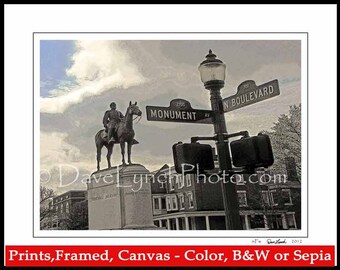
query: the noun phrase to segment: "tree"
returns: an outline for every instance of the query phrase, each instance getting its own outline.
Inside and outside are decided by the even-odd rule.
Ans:
[[[52,198],[56,195],[53,189],[50,189],[44,186],[40,185],[40,220],[41,228],[43,228],[45,226],[43,225],[44,221],[49,221],[46,219],[52,218],[52,216],[54,213],[53,207],[51,207]]]
[[[271,169],[273,173],[280,174],[286,174],[286,166],[285,162],[287,157],[293,157],[296,163],[297,173],[299,180],[301,177],[301,103],[298,105],[291,105],[288,114],[283,114],[279,116],[278,120],[274,124],[271,131],[262,131],[269,135],[271,140],[273,151],[275,161]]]
[[[283,175],[288,174],[287,169],[287,161],[289,161],[291,166],[294,171],[296,164],[297,177],[296,181],[301,179],[301,104],[290,106],[288,114],[282,114],[274,124],[270,131],[264,131],[260,132],[270,136],[275,162],[269,171],[264,170],[263,173],[272,175],[279,174]],[[285,205],[287,193],[282,190],[287,188],[290,189],[290,196],[295,205],[299,207],[294,210],[298,215],[301,212],[296,210],[300,208],[301,190],[293,185],[285,184],[278,185],[274,183],[270,183],[266,181],[268,184],[264,185],[252,184],[247,184],[247,197],[248,203],[247,208],[253,210],[260,210],[266,216],[269,228],[271,228],[276,221],[277,210],[286,210],[290,207]],[[269,186],[273,184],[276,186],[276,191],[271,195]],[[292,157],[295,162],[292,163]]]
[[[70,207],[70,211],[69,212],[64,218],[61,226],[63,230],[82,230],[87,229],[88,223],[88,217],[87,213],[88,213],[87,201],[83,201],[81,202],[77,202],[73,205]]]

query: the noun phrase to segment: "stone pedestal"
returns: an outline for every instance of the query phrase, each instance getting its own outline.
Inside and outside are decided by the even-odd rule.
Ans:
[[[133,229],[152,229],[156,228],[153,222],[151,194],[150,173],[144,166],[138,164],[134,165],[113,167],[109,169],[99,171],[92,174],[88,184],[88,208],[89,230]]]

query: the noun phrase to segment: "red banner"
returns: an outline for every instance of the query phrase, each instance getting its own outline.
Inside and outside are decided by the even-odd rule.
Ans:
[[[334,246],[271,246],[266,246],[6,246],[6,266],[313,266],[334,266],[335,261],[334,256]]]

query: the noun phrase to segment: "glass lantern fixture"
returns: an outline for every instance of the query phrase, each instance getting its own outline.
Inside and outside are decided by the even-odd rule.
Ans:
[[[203,82],[206,89],[218,88],[220,89],[224,87],[224,85],[226,74],[226,66],[221,60],[217,59],[215,54],[213,54],[211,48],[208,55],[206,55],[206,60],[203,61],[198,68],[200,73],[201,79],[202,83]]]

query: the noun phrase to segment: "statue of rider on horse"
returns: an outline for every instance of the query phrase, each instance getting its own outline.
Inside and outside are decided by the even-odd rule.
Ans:
[[[113,149],[114,144],[120,144],[122,157],[122,165],[125,166],[125,145],[127,145],[128,159],[128,163],[132,165],[131,158],[131,149],[133,144],[138,144],[138,141],[134,140],[135,133],[133,129],[133,121],[138,117],[141,117],[142,113],[138,107],[136,102],[133,104],[130,100],[130,102],[125,115],[116,109],[116,105],[113,101],[110,105],[111,109],[105,112],[103,119],[103,124],[105,128],[97,132],[95,136],[95,140],[97,151],[97,170],[100,171],[101,150],[104,145],[108,150],[106,155],[107,159],[108,167],[109,169],[111,166],[111,157]],[[133,118],[134,114],[136,117],[135,119]]]

